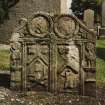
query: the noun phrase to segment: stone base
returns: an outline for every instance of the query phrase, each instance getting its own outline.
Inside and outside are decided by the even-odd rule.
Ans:
[[[85,81],[85,93],[84,91],[85,94],[83,95],[88,96],[96,97],[96,82],[94,81]]]
[[[96,97],[96,68],[84,68],[85,74],[84,88],[84,94],[85,96],[89,96]]]

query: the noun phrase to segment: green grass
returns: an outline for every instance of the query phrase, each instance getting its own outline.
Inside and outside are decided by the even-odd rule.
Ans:
[[[9,70],[9,66],[10,60],[9,61],[10,55],[9,50],[0,50],[0,69],[3,70]]]
[[[97,57],[96,62],[97,66],[96,64],[97,71],[97,75],[96,78],[97,76],[97,81],[101,82],[105,82],[105,40],[97,40],[96,49],[97,47],[96,51]]]

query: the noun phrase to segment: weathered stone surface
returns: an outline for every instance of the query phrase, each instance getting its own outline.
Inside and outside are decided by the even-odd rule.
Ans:
[[[90,9],[86,9],[88,10],[85,10],[84,15],[84,21],[88,27],[90,29],[94,29],[94,11]]]
[[[102,5],[102,27],[105,27],[105,0],[103,0]]]
[[[11,82],[14,81],[14,87],[18,87],[21,85],[22,89],[24,90],[28,89],[43,90],[47,90],[54,93],[61,92],[71,92],[80,93],[84,96],[86,91],[85,83],[88,79],[88,87],[91,86],[95,86],[95,81],[91,84],[92,80],[95,80],[95,72],[89,73],[91,72],[91,68],[94,68],[94,72],[96,67],[95,60],[96,59],[95,52],[95,39],[96,35],[86,27],[85,28],[84,24],[80,21],[74,16],[68,15],[64,15],[52,16],[44,14],[38,13],[40,14],[34,14],[34,16],[26,21],[25,22],[24,26],[20,29],[19,27],[15,33],[15,35],[17,40],[13,37],[11,41],[11,77],[13,73],[13,76]],[[87,68],[88,72],[84,69]],[[89,75],[89,77],[86,76]]]

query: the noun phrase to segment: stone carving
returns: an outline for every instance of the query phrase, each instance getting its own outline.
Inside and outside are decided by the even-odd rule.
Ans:
[[[59,17],[56,21],[55,26],[55,31],[59,37],[64,38],[72,38],[76,29],[76,24],[74,20],[73,22],[73,19],[66,16],[67,17],[64,16]]]
[[[11,58],[10,64],[11,78],[12,82],[11,80],[11,87],[17,89],[17,88],[20,89],[21,83],[20,85],[21,77],[21,73],[19,72],[21,68],[21,52],[22,54],[21,49],[21,45],[18,41],[20,35],[18,34],[20,33],[14,33],[11,39],[11,45],[10,52],[11,50],[10,60]],[[18,82],[15,82],[16,81]]]
[[[10,55],[12,55],[11,58],[14,62],[15,64],[12,65],[17,65],[20,64],[16,61],[19,61],[21,58],[21,52],[20,54],[21,47],[19,46],[21,46],[19,42],[18,43],[19,33],[14,33],[12,38],[11,39],[11,43],[12,41],[11,45],[11,49],[10,50],[12,54]]]
[[[76,73],[71,70],[67,68],[66,67],[65,74],[65,81],[64,88],[70,88],[71,89],[79,87],[78,86],[78,80],[79,82],[78,78],[78,74],[77,76]]]
[[[11,66],[14,66],[17,61],[21,62],[21,66],[22,66],[21,70],[19,71],[21,79],[20,82],[21,86],[23,90],[27,90],[27,88],[36,88],[41,89],[38,87],[40,87],[45,90],[47,90],[51,92],[75,92],[80,93],[84,96],[85,88],[84,87],[86,79],[85,76],[88,73],[83,69],[85,68],[89,69],[94,67],[95,69],[95,36],[94,32],[90,31],[85,25],[74,16],[69,15],[51,16],[38,13],[39,14],[34,14],[34,16],[26,21],[24,26],[23,24],[21,29],[20,27],[17,31],[21,37],[17,38],[17,39],[13,45],[19,43],[19,47],[14,47],[15,51],[11,50],[11,54],[12,56],[16,55],[16,58],[20,52],[21,56],[20,58],[19,56],[19,60],[12,60],[11,58]],[[17,66],[13,69],[15,69],[15,72],[11,72],[11,75],[17,73],[17,67],[20,66],[17,62]],[[11,82],[13,79],[16,86],[16,80],[12,78]],[[91,74],[95,76],[95,73]],[[11,49],[13,49],[12,45]]]
[[[29,21],[28,26],[29,31],[31,35],[38,37],[43,37],[49,33],[50,31],[50,25],[49,21],[51,21],[47,18],[49,17],[41,16],[40,15],[38,16],[31,19],[33,20]]]
[[[29,53],[28,58],[28,63],[27,68],[28,66],[28,73],[27,71],[28,77],[28,81],[30,82],[32,82],[35,81],[33,82],[37,81],[37,84],[34,86],[38,86],[36,85],[38,84],[42,85],[47,86],[48,82],[47,83],[48,79],[48,51],[49,53],[48,48],[46,45],[30,45],[32,46],[28,46],[28,55]]]
[[[94,45],[95,47],[94,43],[87,43],[86,45],[85,52],[86,64],[87,62],[86,66],[89,67],[94,67],[95,65],[95,60],[96,58],[95,53],[95,49]]]
[[[59,62],[61,63],[57,65],[58,69],[57,72],[58,70],[58,81],[60,81],[60,78],[63,79],[64,83],[63,81],[63,86],[59,88],[63,88],[66,92],[66,90],[68,91],[70,89],[76,89],[78,86],[78,82],[76,81],[79,81],[79,65],[80,67],[79,62],[80,64],[79,59],[80,59],[79,56],[79,51],[76,45],[72,42],[68,45],[59,45],[58,47],[57,62]]]

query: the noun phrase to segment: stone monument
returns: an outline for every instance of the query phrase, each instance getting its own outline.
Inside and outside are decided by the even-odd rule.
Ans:
[[[15,31],[15,34],[18,40],[14,40],[14,38],[11,39],[11,88],[25,91],[29,90],[44,91],[48,91],[54,93],[66,92],[71,93],[75,93],[83,95],[88,95],[95,96],[96,84],[96,77],[95,79],[96,73],[96,65],[95,63],[96,59],[95,50],[95,46],[96,36],[93,31],[91,31],[79,20],[75,16],[67,15],[63,15],[61,14],[52,16],[45,13],[36,13],[31,17],[27,19],[23,19],[21,23],[19,28]]]
[[[90,29],[94,29],[94,11],[90,9],[86,9],[88,10],[85,10],[84,15],[84,21],[88,28]]]
[[[105,0],[103,0],[102,5],[102,14],[101,12],[102,16],[102,22],[101,27],[98,28],[99,31],[98,32],[99,37],[105,37]]]
[[[105,27],[105,0],[103,0],[102,5],[102,27]]]

